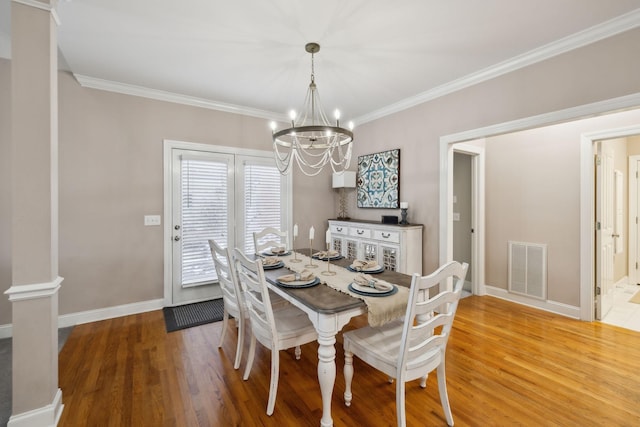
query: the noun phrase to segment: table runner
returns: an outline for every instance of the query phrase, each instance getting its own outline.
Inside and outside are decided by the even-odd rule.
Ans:
[[[325,284],[334,289],[364,301],[368,309],[368,323],[372,326],[380,326],[405,315],[408,302],[409,289],[403,286],[396,285],[398,292],[393,295],[382,297],[369,297],[354,293],[348,290],[348,285],[353,282],[354,278],[358,273],[350,271],[343,267],[333,264],[329,267],[337,274],[331,276],[320,274],[327,269],[327,262],[315,259],[313,259],[313,263],[319,267],[311,268],[306,267],[311,258],[299,252],[284,256],[280,256],[286,267],[293,271],[298,273],[306,269],[310,271]],[[379,279],[372,274],[370,277],[384,283],[390,283]],[[291,262],[295,255],[301,262]]]

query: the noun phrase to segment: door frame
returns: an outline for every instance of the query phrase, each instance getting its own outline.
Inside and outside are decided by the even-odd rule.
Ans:
[[[442,136],[440,140],[440,178],[439,217],[440,223],[439,232],[439,260],[441,265],[452,260],[452,192],[453,144],[465,142],[497,135],[572,121],[608,113],[638,108],[640,104],[640,93],[629,95],[525,118]],[[594,227],[593,208],[594,204],[593,157],[593,140],[587,135],[583,135],[580,145],[580,297],[580,306],[577,313],[570,307],[561,307],[558,303],[551,307],[542,304],[540,308],[551,309],[561,313],[588,321],[593,321],[594,315],[593,303],[594,281],[593,267],[594,261]],[[638,134],[640,126],[628,128],[626,136]],[[619,130],[619,135],[624,135],[623,130]],[[479,248],[484,252],[484,245]],[[528,301],[529,305],[537,306]]]
[[[163,303],[164,307],[172,305],[172,286],[173,262],[172,264],[173,231],[171,221],[169,220],[172,216],[172,201],[171,199],[173,174],[172,165],[172,158],[171,154],[173,149],[213,152],[217,153],[232,154],[237,156],[270,157],[274,154],[271,151],[248,149],[192,142],[165,139],[163,142],[163,213],[164,217],[163,226],[163,246],[164,266]],[[286,197],[284,209],[284,222],[290,227],[292,215],[292,197]],[[288,188],[292,190],[292,174],[288,174],[286,177]],[[234,234],[236,234],[236,224],[233,223]],[[236,213],[238,212],[237,207],[238,202],[236,199]]]
[[[453,152],[469,155],[471,158],[471,175],[472,179],[471,188],[471,228],[474,230],[472,234],[471,251],[472,274],[468,279],[472,282],[472,295],[485,295],[486,291],[484,270],[485,266],[485,256],[483,248],[485,247],[485,229],[484,231],[485,199],[484,179],[485,173],[485,156],[484,139],[480,139],[481,145],[475,145],[467,143],[459,143],[452,146],[452,166],[453,164]],[[451,235],[451,257],[453,257],[453,166],[451,169],[451,182],[450,189],[451,193],[450,216],[450,220],[448,223]]]
[[[638,164],[640,161],[640,155],[628,156],[628,195],[628,229],[627,233],[628,257],[628,278],[631,283],[640,283],[640,272],[636,269],[634,265],[632,274],[632,264],[636,263],[638,259],[638,251],[639,237],[638,228],[640,225],[635,222],[635,218],[640,216],[640,211],[637,206],[640,201],[638,194],[640,190],[638,183],[638,178],[634,178],[640,171]]]

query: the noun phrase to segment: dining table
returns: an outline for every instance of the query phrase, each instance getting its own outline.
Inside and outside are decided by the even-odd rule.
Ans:
[[[291,251],[280,257],[284,265],[279,268],[265,269],[265,277],[269,288],[308,315],[318,334],[318,366],[317,371],[323,407],[320,425],[324,427],[334,426],[331,414],[331,400],[336,377],[336,336],[353,317],[365,314],[370,310],[370,303],[375,302],[380,306],[381,298],[370,299],[338,288],[332,275],[338,273],[343,282],[348,273],[354,278],[360,273],[348,269],[354,260],[339,257],[325,261],[311,256],[318,251],[303,248]],[[393,298],[396,303],[396,314],[404,314],[402,303],[405,311],[408,298],[408,290],[413,276],[388,270],[384,270],[374,275],[367,275],[394,285],[403,292],[396,292]],[[313,272],[314,276],[320,279],[320,284],[307,287],[287,287],[279,285],[278,278],[292,271],[298,271],[302,269]],[[328,280],[334,287],[327,285]],[[322,273],[327,271],[335,273]]]

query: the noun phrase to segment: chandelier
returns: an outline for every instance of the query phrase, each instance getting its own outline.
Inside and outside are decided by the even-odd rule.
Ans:
[[[341,173],[349,167],[351,158],[353,135],[353,123],[349,122],[349,130],[340,126],[340,111],[334,110],[335,125],[331,124],[322,109],[314,75],[314,54],[321,50],[318,43],[309,43],[305,45],[306,52],[311,53],[311,81],[308,88],[302,112],[298,114],[292,110],[289,115],[291,122],[291,127],[277,131],[275,122],[271,123],[274,153],[277,166],[281,174],[286,174],[290,172],[293,164],[296,163],[302,172],[308,176],[314,176],[319,174],[326,164],[330,164],[334,173]]]

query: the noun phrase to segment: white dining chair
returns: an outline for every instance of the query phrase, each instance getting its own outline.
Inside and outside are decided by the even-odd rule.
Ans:
[[[279,351],[290,348],[296,347],[295,353],[296,359],[300,359],[301,353],[300,346],[317,340],[317,333],[307,314],[293,305],[283,306],[276,310],[272,308],[270,295],[265,278],[261,259],[251,260],[236,247],[234,254],[236,268],[239,280],[245,291],[251,325],[251,340],[249,353],[243,379],[247,380],[251,370],[255,354],[256,341],[271,350],[271,373],[269,394],[266,415],[272,415],[274,410],[279,378]]]
[[[437,375],[440,398],[447,423],[450,427],[454,424],[447,393],[445,370],[445,351],[469,264],[452,261],[442,266],[430,275],[421,277],[417,273],[413,275],[405,318],[391,322],[379,327],[366,326],[343,334],[343,342],[345,353],[344,375],[346,384],[344,398],[346,406],[350,406],[352,399],[353,355],[396,380],[396,402],[397,426],[406,427],[405,404],[405,383],[420,378],[420,386],[425,389],[427,376],[432,370],[437,370]],[[452,291],[442,290],[450,277],[456,279]],[[429,297],[430,290],[440,284],[440,291],[437,295]]]
[[[222,293],[223,301],[223,322],[221,336],[218,344],[218,348],[222,348],[228,326],[229,315],[235,319],[236,325],[238,330],[237,345],[234,365],[234,369],[239,369],[243,350],[248,318],[249,316],[243,289],[237,277],[236,270],[234,265],[232,252],[227,248],[223,248],[213,240],[208,240],[216,272]],[[289,303],[280,296],[271,294],[272,305],[277,309]]]
[[[244,337],[246,329],[246,320],[248,316],[247,309],[242,290],[238,281],[233,263],[232,255],[228,248],[223,248],[217,244],[214,240],[209,240],[209,244],[218,279],[222,293],[224,307],[222,331],[218,347],[221,348],[227,331],[229,314],[235,319],[238,331],[238,335],[236,353],[234,364],[234,369],[239,369],[244,343]]]
[[[290,249],[289,240],[289,235],[286,230],[282,231],[273,227],[268,227],[258,232],[254,232],[253,235],[255,253],[258,254],[265,250],[273,247],[284,246],[286,251]]]

